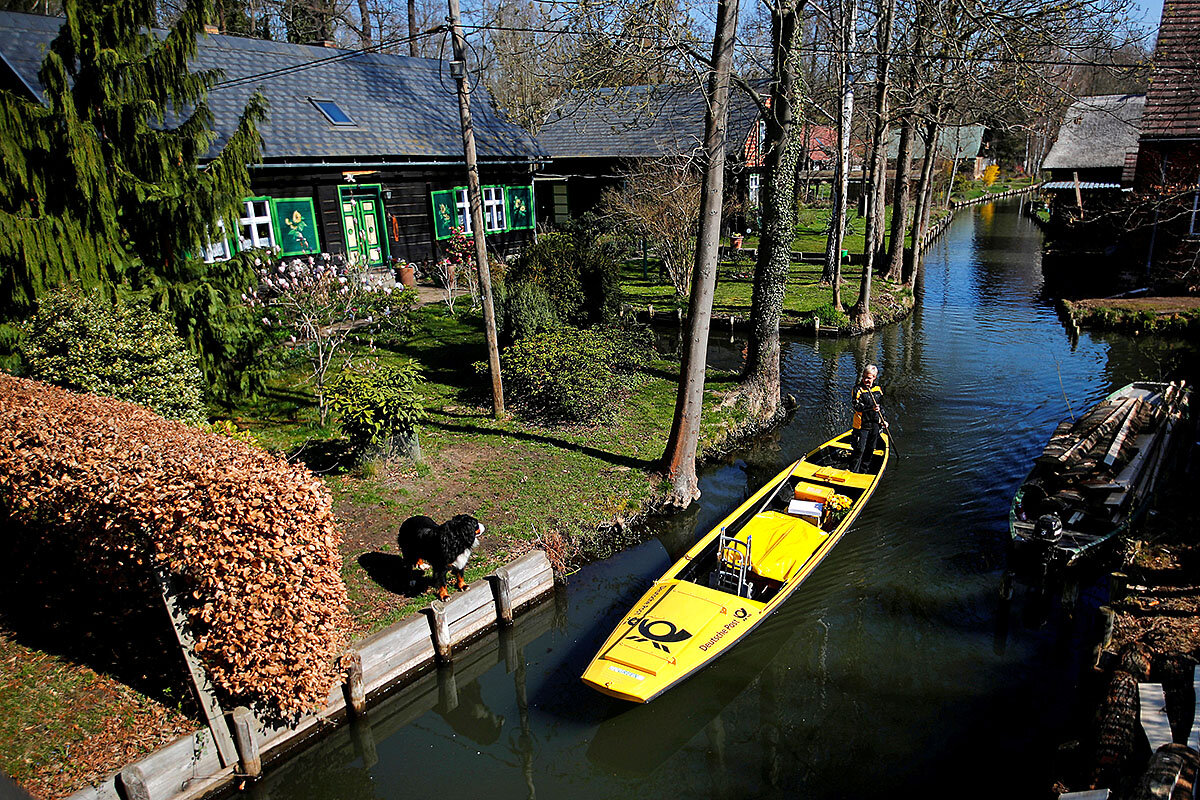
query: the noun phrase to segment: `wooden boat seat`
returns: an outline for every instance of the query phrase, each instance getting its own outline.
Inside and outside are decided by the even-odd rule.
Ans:
[[[819,466],[803,462],[796,470],[794,475],[805,481],[820,483],[837,488],[846,487],[865,489],[871,485],[874,479],[874,475],[863,473],[854,473],[848,470],[834,467]]]
[[[828,534],[806,521],[790,515],[774,511],[766,511],[758,514],[739,533],[737,538],[744,541],[747,536],[751,537],[750,571],[759,576],[785,583],[810,557],[826,538]]]

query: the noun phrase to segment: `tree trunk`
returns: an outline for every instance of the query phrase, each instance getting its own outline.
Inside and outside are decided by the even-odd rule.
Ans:
[[[914,132],[914,125],[911,115],[906,115],[902,120],[898,147],[897,164],[893,195],[893,210],[891,222],[888,263],[881,277],[885,280],[896,283],[902,280],[905,251],[905,240],[908,227],[911,198],[910,187],[912,168],[912,147]]]
[[[700,226],[694,264],[694,277],[689,309],[689,337],[682,358],[680,381],[672,429],[662,460],[665,476],[672,486],[666,501],[683,508],[699,497],[696,463],[702,408],[708,342],[718,257],[723,193],[730,74],[737,22],[739,0],[718,0],[712,62],[714,70],[709,84],[709,104],[706,120]]]
[[[881,12],[877,39],[879,50],[876,71],[875,113],[873,120],[871,148],[872,157],[871,176],[867,207],[864,249],[864,263],[859,296],[849,315],[851,330],[868,331],[875,327],[870,310],[872,276],[882,234],[882,210],[886,185],[887,147],[887,100],[890,72],[890,55],[892,36],[892,20],[896,0],[889,0]]]
[[[368,4],[368,0],[358,0],[358,6],[360,14],[360,25],[359,34],[361,46],[365,48],[370,46],[372,35],[372,29],[370,12]]]
[[[854,77],[852,72],[857,16],[857,0],[847,0],[841,18],[840,80],[841,84],[841,102],[839,108],[838,152],[836,162],[837,182],[828,232],[822,282],[828,281],[832,289],[834,309],[842,310],[840,294],[841,270],[841,255],[847,215],[848,182],[850,167],[851,126],[854,101]]]
[[[781,398],[779,325],[791,262],[791,248],[794,238],[797,174],[800,153],[805,146],[803,126],[795,124],[794,110],[799,100],[800,83],[797,78],[799,64],[801,27],[798,23],[804,4],[795,0],[781,0],[772,10],[773,78],[763,151],[766,179],[763,184],[761,205],[762,221],[750,316],[751,331],[741,389],[749,404],[749,417],[766,423],[780,413]]]
[[[932,179],[936,157],[936,138],[939,126],[935,120],[927,122],[923,138],[925,150],[920,180],[917,191],[917,201],[912,229],[912,258],[905,264],[903,279],[904,285],[911,286],[916,271],[923,256],[923,245],[922,240],[928,227],[929,214],[932,197]]]

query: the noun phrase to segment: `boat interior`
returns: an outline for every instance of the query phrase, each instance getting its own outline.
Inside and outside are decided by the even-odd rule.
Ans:
[[[718,532],[676,577],[680,579],[763,603],[770,601],[804,567],[842,520],[855,514],[862,499],[884,463],[885,450],[876,448],[867,472],[855,473],[848,469],[852,450],[848,433],[807,457],[762,500],[750,506]],[[830,513],[826,506],[835,495],[849,501],[843,514]]]

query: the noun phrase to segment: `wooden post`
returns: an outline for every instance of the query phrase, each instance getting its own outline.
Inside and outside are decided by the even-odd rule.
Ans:
[[[483,304],[485,336],[487,343],[489,369],[492,385],[494,418],[502,418],[505,414],[502,380],[495,320],[492,288],[485,241],[485,231],[476,148],[470,109],[470,92],[466,64],[466,41],[461,29],[459,0],[448,0],[454,57],[451,72],[457,83],[461,129],[467,173],[467,193],[472,221],[475,255]]]
[[[433,601],[429,606],[432,637],[437,659],[442,662],[448,663],[452,660],[451,647],[451,641],[445,605],[442,601]]]
[[[249,708],[244,706],[239,706],[231,712],[232,727],[240,759],[242,774],[248,777],[258,777],[262,771],[261,758],[257,740],[254,735],[252,728],[254,717]]]
[[[238,754],[210,680],[195,654],[194,645],[183,608],[176,600],[171,585],[171,579],[163,563],[153,558],[153,566],[165,606],[190,673],[200,706],[214,739],[222,767],[228,767],[238,762]]]
[[[361,654],[356,652],[352,657],[347,673],[344,690],[348,707],[354,716],[361,716],[366,713],[366,697]]]
[[[507,566],[501,566],[495,570],[492,586],[494,592],[497,609],[498,621],[503,627],[513,624],[513,609],[511,599],[511,575]]]
[[[124,768],[120,773],[120,781],[124,788],[126,800],[150,800],[150,795],[145,776],[141,768],[135,763]]]
[[[1124,599],[1127,595],[1128,577],[1124,573],[1118,572],[1112,572],[1110,576],[1109,586],[1110,596],[1110,603],[1115,603]]]

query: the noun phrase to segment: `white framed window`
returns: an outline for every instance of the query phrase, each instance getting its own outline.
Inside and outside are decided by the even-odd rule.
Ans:
[[[473,223],[467,191],[465,188],[455,190],[456,205],[458,218],[464,234],[469,235],[473,233]]]
[[[760,173],[750,173],[748,176],[748,199],[751,204],[758,204],[760,195],[761,177]]]
[[[482,197],[484,214],[485,230],[491,232],[504,230],[506,226],[504,188],[496,186],[482,187]]]
[[[240,237],[239,241],[241,249],[262,248],[273,248],[276,243],[272,222],[270,198],[252,198],[244,201],[242,214],[239,219],[240,227]]]

